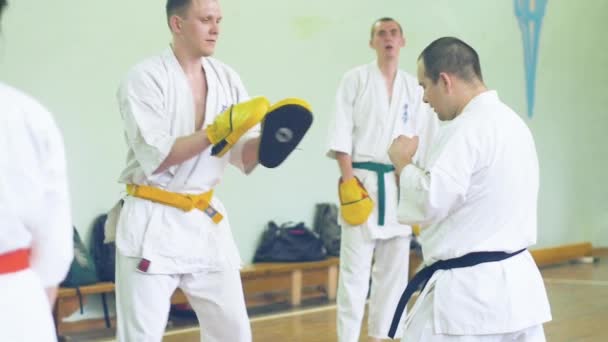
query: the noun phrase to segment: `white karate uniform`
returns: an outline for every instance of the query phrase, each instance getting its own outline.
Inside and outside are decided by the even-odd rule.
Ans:
[[[515,252],[536,243],[537,225],[538,162],[532,134],[522,119],[502,102],[494,91],[487,91],[472,99],[459,116],[443,126],[424,166],[411,164],[405,167],[400,175],[401,199],[399,203],[399,221],[406,223],[420,223],[423,227],[420,239],[426,266],[441,260],[459,257],[472,252],[491,251]],[[430,341],[430,337],[421,338],[421,331],[430,329],[434,335],[432,341],[461,341],[458,337],[468,336],[466,340],[495,341],[498,335],[528,336],[526,341],[544,341],[541,324],[551,319],[550,309],[541,275],[529,252],[526,251],[503,261],[480,264],[472,267],[438,271],[431,278],[408,316],[403,341]]]
[[[251,333],[243,297],[239,270],[241,263],[239,254],[232,235],[226,210],[216,195],[210,204],[225,217],[218,225],[203,212],[196,209],[189,212],[127,195],[117,223],[116,242],[118,250],[117,263],[117,288],[118,340],[123,341],[160,341],[168,316],[170,296],[177,286],[185,292],[200,321],[202,340],[208,341],[250,341]],[[160,55],[146,60],[132,69],[118,91],[118,97],[129,149],[126,168],[120,177],[120,183],[147,185],[178,193],[197,194],[212,190],[220,181],[225,168],[229,162],[244,171],[241,155],[243,144],[238,144],[220,159],[211,155],[211,146],[197,156],[158,174],[152,174],[167,156],[176,138],[194,133],[194,102],[188,81],[172,50],[168,48]],[[204,126],[211,124],[217,115],[231,105],[248,99],[247,93],[238,75],[226,65],[212,58],[203,58],[201,62],[205,71],[208,87]],[[137,264],[143,257],[151,262],[146,273],[136,270]],[[241,138],[242,142],[260,133],[254,129]]]
[[[384,173],[386,201],[384,226],[378,225],[378,178],[375,172],[354,168],[354,175],[359,178],[376,205],[367,222],[358,226],[352,226],[340,219],[342,234],[340,258],[340,273],[338,293],[338,341],[358,341],[369,285],[370,273],[372,278],[368,322],[368,333],[370,337],[386,338],[392,317],[400,294],[407,286],[411,227],[397,222],[397,209],[398,191],[394,172]],[[384,79],[376,61],[357,67],[346,73],[337,91],[334,119],[329,130],[330,139],[328,157],[335,158],[335,152],[342,152],[351,156],[353,162],[372,162],[391,165],[387,152],[393,140],[400,135],[430,134],[436,130],[437,121],[434,113],[422,101],[422,90],[414,78],[401,70],[397,72],[390,102]],[[422,138],[421,151],[426,151],[427,140]]]
[[[30,268],[22,271],[0,275],[0,341],[57,341],[49,303],[44,288],[57,286],[67,274],[73,255],[72,227],[63,141],[60,133],[50,113],[34,100],[19,91],[0,83],[0,102],[2,106],[0,113],[0,255],[23,249],[31,249]]]

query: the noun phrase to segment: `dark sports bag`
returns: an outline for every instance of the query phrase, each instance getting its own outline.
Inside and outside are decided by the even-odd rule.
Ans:
[[[97,283],[98,279],[94,263],[81,238],[75,227],[73,229],[73,239],[74,257],[67,275],[65,279],[60,284],[61,287],[71,288],[75,288],[78,296],[80,307],[80,312],[83,313],[83,302],[82,295],[80,291],[80,287]]]
[[[338,208],[336,204],[330,203],[321,203],[316,204],[313,228],[314,232],[318,234],[323,242],[329,256],[339,256],[340,252],[341,234],[341,228],[338,222]]]
[[[306,228],[303,222],[297,224],[289,223],[285,223],[279,227],[275,222],[269,221],[263,235],[254,257],[254,262],[301,262],[322,260],[326,258],[327,253],[322,241],[317,234]]]
[[[105,235],[105,225],[107,218],[107,214],[102,214],[96,218],[93,224],[93,235],[91,247],[91,251],[97,272],[98,277],[100,281],[106,281],[115,282],[115,242],[108,243],[104,243]]]
[[[98,282],[95,266],[92,259],[75,227],[73,229],[73,240],[74,256],[68,273],[66,277],[60,285],[62,287],[68,287],[73,288],[93,284]]]

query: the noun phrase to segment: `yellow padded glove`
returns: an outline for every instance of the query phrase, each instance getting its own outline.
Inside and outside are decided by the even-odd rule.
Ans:
[[[416,224],[412,225],[412,231],[414,235],[415,236],[419,236],[421,232],[421,228],[420,225]]]
[[[262,121],[267,113],[270,106],[270,102],[266,97],[260,96],[231,106],[216,117],[213,123],[206,128],[207,137],[214,146],[212,149],[212,154],[218,157],[222,156],[250,129]]]
[[[351,225],[360,225],[366,222],[373,210],[374,204],[363,185],[358,178],[355,177],[347,181],[341,182],[339,185],[339,194],[341,206],[341,214],[345,222]]]

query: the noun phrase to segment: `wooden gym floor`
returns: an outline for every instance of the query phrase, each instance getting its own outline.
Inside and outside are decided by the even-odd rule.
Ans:
[[[595,263],[568,263],[560,265],[541,268],[548,292],[554,320],[544,326],[547,340],[551,342],[601,342],[608,341],[608,255],[604,255]],[[282,341],[327,342],[336,340],[335,333],[336,328],[335,319],[336,311],[333,302],[312,307],[275,314],[255,315],[251,317],[253,336],[253,341]],[[197,328],[174,329],[167,332],[164,342],[199,342],[199,334]],[[366,335],[366,328],[364,323],[362,336]],[[360,341],[366,341],[363,336]]]
[[[569,263],[541,268],[552,308],[553,320],[544,326],[548,342],[608,342],[608,253],[602,253],[595,263]],[[327,342],[336,341],[335,333],[336,329],[335,319],[336,313],[335,304],[327,302],[292,310],[287,309],[279,313],[251,314],[251,321],[254,341]],[[171,328],[165,335],[164,342],[200,342],[197,327]],[[71,338],[72,341],[114,341],[111,339]],[[364,323],[360,341],[366,341],[366,327]]]

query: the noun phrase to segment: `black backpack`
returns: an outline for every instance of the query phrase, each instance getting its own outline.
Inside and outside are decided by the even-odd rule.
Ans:
[[[78,296],[80,307],[80,312],[83,313],[83,304],[82,295],[80,291],[80,287],[97,283],[98,279],[94,263],[79,234],[75,227],[73,227],[73,239],[74,257],[67,275],[65,279],[60,284],[61,287],[71,288],[75,288]]]
[[[68,273],[65,279],[61,282],[60,286],[63,287],[76,288],[82,286],[93,284],[98,282],[97,273],[92,259],[75,227],[73,229],[73,240],[74,256]]]
[[[297,224],[289,223],[285,223],[279,227],[275,222],[270,221],[262,236],[261,241],[256,251],[254,258],[254,262],[299,262],[316,261],[325,259],[327,255],[325,247],[317,234],[306,228],[303,222]]]
[[[324,244],[328,255],[333,256],[339,256],[340,252],[341,234],[341,228],[338,222],[338,206],[332,203],[318,203],[315,208],[315,213],[313,229],[320,237]]]
[[[93,234],[91,246],[91,252],[96,268],[98,277],[100,281],[106,281],[115,282],[115,251],[116,247],[114,242],[108,243],[104,243],[105,235],[105,223],[107,219],[107,214],[102,214],[95,219],[93,225]]]

